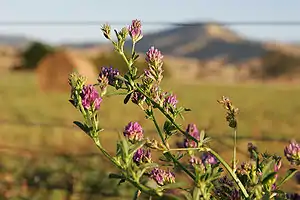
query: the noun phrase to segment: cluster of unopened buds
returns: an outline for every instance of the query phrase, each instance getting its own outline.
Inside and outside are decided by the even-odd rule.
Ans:
[[[153,46],[146,53],[146,61],[148,68],[139,76],[133,62],[139,57],[133,47],[143,38],[141,21],[133,20],[131,25],[115,32],[117,37],[117,43],[112,39],[110,26],[106,24],[101,29],[105,38],[111,41],[117,51],[123,58],[128,67],[128,72],[124,75],[112,67],[102,67],[97,80],[97,85],[86,84],[86,79],[76,73],[72,73],[69,78],[69,83],[71,87],[71,94],[70,101],[74,107],[80,111],[84,118],[84,122],[73,122],[93,139],[95,143],[107,158],[121,170],[120,174],[112,176],[131,183],[140,191],[152,196],[161,195],[165,189],[175,187],[175,174],[171,169],[180,168],[194,183],[193,188],[185,189],[178,187],[196,200],[209,199],[214,195],[220,199],[255,199],[273,197],[278,195],[277,190],[280,185],[275,185],[278,178],[278,172],[282,164],[282,160],[275,156],[260,155],[253,144],[249,142],[248,149],[250,156],[251,162],[243,162],[237,169],[235,161],[232,169],[221,156],[208,146],[209,139],[203,131],[199,131],[196,124],[189,123],[184,131],[177,122],[177,116],[188,110],[179,106],[177,97],[174,93],[163,91],[160,85],[163,78],[163,54]],[[130,121],[120,134],[120,140],[117,145],[117,151],[116,156],[111,156],[103,147],[99,138],[99,133],[104,130],[99,125],[97,113],[106,96],[109,85],[117,90],[121,89],[126,91],[125,104],[130,100],[135,104],[139,105],[149,119],[154,123],[161,141],[151,138],[137,121]],[[229,123],[229,127],[234,128],[236,140],[237,119],[238,109],[234,107],[230,99],[224,96],[218,102],[226,109],[226,119]],[[292,141],[284,150],[284,155],[292,165],[300,165],[300,146],[296,141]],[[172,149],[168,139],[175,133],[182,133],[184,137],[180,142],[182,147],[176,149]],[[133,49],[132,54],[128,59],[124,53],[124,44],[128,35],[132,39]],[[161,153],[168,165],[157,163],[152,156],[151,150]],[[166,118],[162,129],[155,117],[155,109],[160,111]],[[146,176],[156,183],[158,187],[152,188],[142,184],[141,179]],[[266,170],[264,162],[274,162],[272,170]],[[188,157],[189,165],[182,164],[184,155]],[[226,176],[220,176],[225,168],[231,179]],[[177,151],[178,155],[171,153]],[[296,173],[295,169],[290,173]]]

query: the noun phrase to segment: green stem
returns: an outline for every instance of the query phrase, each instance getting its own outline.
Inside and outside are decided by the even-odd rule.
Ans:
[[[207,151],[212,153],[222,164],[226,169],[237,184],[241,190],[243,194],[246,198],[249,198],[249,193],[248,195],[247,191],[239,179],[228,164],[227,164],[225,160],[222,159],[220,155],[211,149],[209,148],[205,148],[206,150]]]
[[[153,111],[152,107],[151,110],[152,115],[151,118],[152,116],[152,121],[153,121],[156,128],[158,132],[161,139],[161,140],[166,147],[166,142],[165,141],[161,130],[160,129],[154,114]]]
[[[185,167],[168,151],[169,152],[166,152],[168,156],[170,156],[172,160],[174,163],[175,164],[176,164],[187,174],[194,180],[197,178]],[[165,141],[161,130],[158,125],[158,124],[153,112],[152,113],[152,118],[156,128],[164,145],[166,146],[166,142]]]
[[[126,56],[123,51],[123,49],[120,53],[118,50],[119,53],[122,57],[126,63],[126,64],[128,67],[129,71],[131,71],[131,66]]]
[[[133,55],[135,51],[135,42],[132,42],[132,48],[131,55]]]
[[[157,196],[158,195],[154,190],[143,185],[138,183],[137,182],[132,180],[133,179],[125,179],[128,181],[133,185],[139,190],[149,195]]]
[[[194,188],[193,195],[193,200],[199,200],[200,198],[201,191],[199,187],[195,186]]]
[[[121,166],[116,161],[102,146],[100,142],[99,138],[93,138],[93,139],[95,143],[98,148],[105,156],[106,157],[116,166],[121,170],[123,170]]]
[[[235,128],[234,131],[234,144],[233,159],[233,170],[234,174],[237,168],[237,164],[235,163],[237,162],[236,158],[236,154],[237,140],[237,128]]]
[[[137,190],[134,195],[133,200],[138,200],[139,194],[140,194],[140,190]]]

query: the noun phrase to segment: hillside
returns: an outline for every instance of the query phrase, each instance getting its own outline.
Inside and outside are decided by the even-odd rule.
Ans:
[[[23,48],[23,47],[28,45],[34,39],[26,37],[22,35],[8,35],[0,34],[0,46],[9,46],[19,48]]]
[[[226,57],[228,62],[232,63],[241,62],[251,59],[256,58],[266,52],[266,49],[262,43],[254,41],[248,40],[237,34],[229,29],[216,25],[191,24],[181,27],[177,27],[167,30],[150,34],[144,36],[143,40],[138,43],[137,47],[137,51],[144,52],[148,50],[149,46],[153,45],[165,54],[179,57],[194,58],[204,60],[210,60],[219,57]],[[128,47],[131,43],[127,43]]]
[[[162,51],[164,55],[165,55],[195,59],[199,59],[203,61],[207,61],[220,58],[224,59],[229,63],[238,63],[256,59],[261,56],[269,50],[273,49],[295,54],[296,53],[300,55],[300,46],[296,45],[281,43],[274,41],[265,41],[267,42],[254,41],[244,37],[225,27],[213,24],[190,23],[184,26],[171,28],[163,31],[145,34],[142,40],[137,44],[136,49],[139,52],[145,52],[153,45]],[[96,49],[101,48],[107,49],[108,43],[102,43],[98,41],[87,41],[89,42],[69,43],[63,43],[57,46],[74,49],[93,51]],[[33,39],[18,35],[0,35],[0,45],[8,45],[16,47],[23,47],[35,39]],[[127,48],[131,46],[131,42],[126,42],[125,47]]]

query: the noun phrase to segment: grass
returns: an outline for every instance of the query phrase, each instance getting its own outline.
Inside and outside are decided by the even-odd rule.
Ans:
[[[193,110],[185,115],[184,127],[188,123],[196,123],[200,129],[206,129],[209,136],[213,138],[212,145],[229,161],[232,154],[232,134],[224,119],[225,113],[221,106],[215,101],[223,95],[228,96],[240,110],[238,136],[239,151],[237,155],[242,160],[245,155],[247,142],[251,140],[258,145],[261,151],[277,152],[279,155],[283,155],[283,149],[289,140],[293,138],[299,141],[300,119],[300,86],[268,85],[257,84],[245,85],[231,85],[199,83],[195,84],[181,83],[169,80],[165,80],[162,87],[166,90],[171,90],[178,95],[179,103]],[[15,73],[13,74],[5,74],[0,77],[0,106],[1,114],[0,121],[1,127],[0,132],[1,136],[0,149],[8,149],[19,148],[23,153],[28,149],[34,152],[56,152],[81,153],[98,152],[92,144],[89,138],[72,125],[72,120],[80,120],[81,117],[68,101],[69,93],[46,93],[39,91],[35,75],[31,73]],[[116,96],[103,99],[100,112],[100,122],[105,130],[100,137],[110,152],[115,152],[115,145],[114,141],[117,137],[117,132],[122,130],[127,123],[132,120],[139,121],[143,126],[147,135],[152,137],[154,126],[146,120],[142,111],[136,106],[131,103],[123,105],[123,97]],[[161,115],[157,116],[161,125],[164,122]],[[294,185],[289,188],[289,190],[296,190]]]

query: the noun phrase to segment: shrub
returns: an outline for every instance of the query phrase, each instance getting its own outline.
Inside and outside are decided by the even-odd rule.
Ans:
[[[280,76],[292,74],[296,70],[300,68],[300,58],[296,56],[286,54],[282,52],[278,51],[268,51],[261,59],[262,63],[261,74],[262,78],[266,79],[269,78],[276,78]]]
[[[39,61],[45,56],[54,51],[54,48],[46,44],[44,44],[40,42],[32,42],[21,54],[22,62],[21,67],[25,69],[32,70],[36,68]]]
[[[120,183],[127,182],[131,184],[137,189],[133,199],[138,199],[141,193],[146,194],[151,197],[172,196],[176,199],[180,198],[189,200],[232,199],[288,199],[288,195],[280,190],[283,183],[289,179],[297,172],[297,168],[290,168],[284,178],[278,178],[278,172],[281,168],[282,158],[278,156],[259,152],[257,147],[250,143],[248,144],[249,160],[238,165],[236,155],[236,143],[238,122],[237,118],[238,110],[229,98],[223,96],[218,102],[225,110],[225,118],[233,132],[234,145],[232,163],[229,164],[216,152],[209,145],[210,139],[203,130],[199,130],[196,124],[190,123],[184,128],[179,121],[179,117],[183,117],[184,113],[191,110],[180,105],[175,94],[169,91],[165,91],[160,87],[163,79],[163,54],[152,46],[146,54],[147,69],[140,77],[137,73],[137,69],[134,64],[138,57],[134,49],[129,57],[125,55],[123,47],[128,35],[130,36],[134,46],[142,39],[141,22],[137,20],[133,20],[129,28],[124,27],[121,31],[115,31],[118,41],[113,41],[111,37],[111,27],[107,24],[102,27],[103,34],[112,44],[118,54],[122,57],[128,69],[124,75],[118,70],[112,67],[103,67],[99,75],[98,83],[94,85],[86,85],[84,77],[73,72],[68,79],[71,89],[70,103],[83,115],[83,122],[75,121],[74,123],[91,138],[100,151],[105,155],[108,160],[114,164],[120,173],[110,174],[110,178],[118,179]],[[142,125],[135,121],[130,121],[124,128],[123,133],[119,133],[119,138],[115,155],[109,154],[103,146],[99,136],[104,132],[99,121],[98,112],[105,100],[105,96],[109,94],[106,87],[112,87],[116,89],[116,94],[125,94],[123,103],[126,104],[130,101],[140,107],[147,119],[153,122],[160,140],[149,138],[143,129]],[[300,145],[294,140],[284,150],[285,156],[291,165],[298,166],[300,162]],[[170,144],[170,139],[175,135],[180,135],[184,137],[180,148],[175,147]],[[183,171],[192,183],[180,182],[175,174],[177,170]],[[165,118],[164,124],[159,124],[156,118],[159,111]],[[151,155],[154,151],[160,153],[160,159],[154,159]]]

